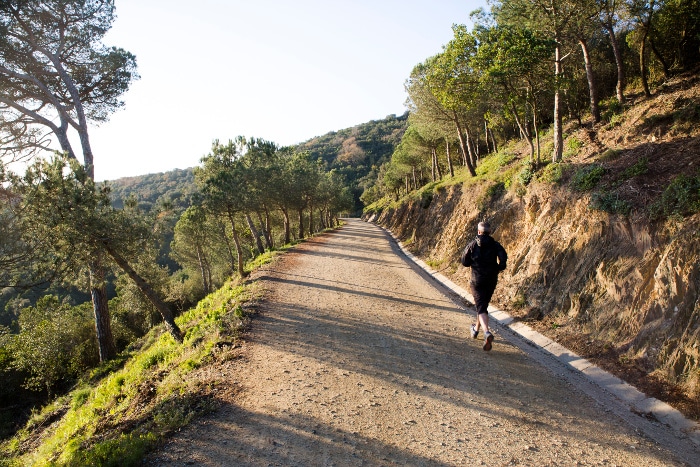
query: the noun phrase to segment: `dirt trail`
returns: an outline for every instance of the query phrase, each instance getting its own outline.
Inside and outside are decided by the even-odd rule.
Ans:
[[[223,409],[181,431],[151,458],[150,465],[351,466],[407,465],[656,466],[687,465],[675,460],[673,454],[646,438],[571,385],[544,368],[497,333],[493,351],[484,353],[481,340],[471,340],[468,331],[474,311],[458,306],[415,271],[380,228],[356,219],[341,229],[302,244],[266,270],[261,279],[267,293],[238,359],[228,375],[235,392]]]

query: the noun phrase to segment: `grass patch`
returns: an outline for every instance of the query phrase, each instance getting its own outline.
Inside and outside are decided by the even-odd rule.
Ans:
[[[178,344],[162,326],[155,328],[113,362],[109,362],[90,373],[77,389],[47,406],[33,417],[24,429],[0,445],[0,465],[118,465],[122,466],[139,465],[145,453],[169,433],[188,424],[193,418],[214,408],[212,400],[206,396],[207,390],[215,382],[183,377],[216,358],[222,360],[223,344],[235,341],[246,315],[241,304],[256,297],[254,284],[242,285],[231,281],[205,298],[196,306],[175,319],[185,334],[184,344]],[[29,446],[40,435],[42,443],[30,451],[23,451],[21,446]],[[257,260],[258,265],[272,260],[274,253]]]
[[[602,162],[612,161],[618,158],[622,155],[622,151],[618,149],[611,148],[607,148],[598,158],[598,160]]]
[[[574,156],[578,154],[579,150],[583,147],[583,142],[575,136],[571,136],[566,140],[565,145],[565,149],[563,153],[563,158],[569,158]]]
[[[554,184],[558,184],[561,182],[563,175],[563,169],[562,164],[553,162],[546,165],[540,172],[537,179],[541,182],[545,183]]]

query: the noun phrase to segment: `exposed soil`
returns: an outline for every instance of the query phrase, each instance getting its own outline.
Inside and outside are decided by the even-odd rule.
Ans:
[[[545,318],[541,320],[524,320],[532,328],[556,341],[577,354],[630,384],[647,395],[658,399],[667,403],[681,412],[688,418],[700,422],[700,400],[690,397],[682,387],[672,384],[652,374],[653,366],[651,362],[641,359],[629,359],[623,351],[601,340],[597,340],[586,334],[570,328],[571,324],[560,326],[553,318]]]
[[[396,247],[378,227],[353,219],[339,231],[307,241],[261,272],[257,279],[267,292],[236,359],[209,369],[225,377],[229,383],[217,389],[222,409],[182,430],[145,461],[150,465],[372,465],[525,465],[672,466],[683,465],[672,452],[644,436],[555,373],[539,365],[522,350],[497,334],[492,352],[482,351],[482,341],[470,339],[468,329],[474,310],[457,305],[423,276],[396,251]]]

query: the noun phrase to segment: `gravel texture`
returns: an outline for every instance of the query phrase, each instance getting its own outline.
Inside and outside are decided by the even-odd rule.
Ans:
[[[225,369],[231,388],[220,410],[179,432],[148,459],[150,465],[337,466],[451,465],[528,466],[690,466],[606,407],[539,362],[497,330],[492,352],[482,351],[482,339],[471,339],[468,326],[474,321],[473,308],[453,302],[399,253],[396,244],[377,226],[350,219],[343,228],[305,242],[265,269],[257,279],[266,291],[237,360],[228,363]]]

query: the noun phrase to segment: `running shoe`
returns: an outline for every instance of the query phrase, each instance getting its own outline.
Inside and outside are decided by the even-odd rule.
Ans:
[[[487,331],[486,333],[485,331],[485,339],[483,347],[484,352],[485,351],[490,351],[492,348],[492,343],[494,339],[494,338],[493,334]]]

